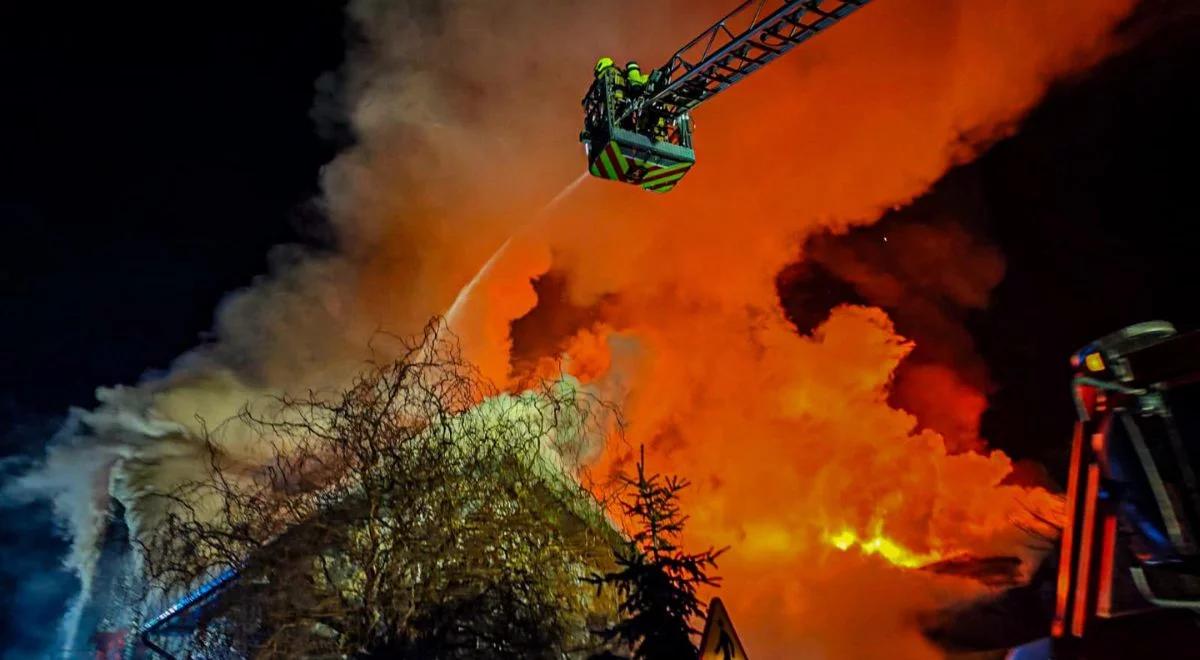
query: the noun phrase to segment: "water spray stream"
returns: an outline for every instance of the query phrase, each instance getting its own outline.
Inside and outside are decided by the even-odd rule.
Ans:
[[[498,249],[494,252],[470,281],[460,290],[445,316],[448,326],[453,327],[457,316],[463,304],[470,296],[480,281],[486,276],[505,253],[511,244],[513,239],[529,229],[539,220],[569,197],[581,184],[588,176],[588,172],[583,172],[573,181],[569,183],[545,205],[527,222],[521,226],[500,245]]]

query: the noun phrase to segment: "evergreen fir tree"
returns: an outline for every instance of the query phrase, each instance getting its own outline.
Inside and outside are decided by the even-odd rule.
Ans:
[[[637,466],[637,478],[621,477],[629,492],[620,502],[621,509],[633,527],[629,546],[616,554],[619,570],[589,579],[601,589],[606,585],[614,586],[621,597],[620,622],[602,633],[610,640],[618,640],[639,660],[676,660],[695,657],[696,648],[692,638],[700,633],[691,623],[704,614],[705,608],[695,593],[699,585],[718,585],[719,578],[709,574],[722,550],[709,549],[698,553],[687,553],[680,548],[680,540],[687,517],[682,513],[678,500],[679,493],[689,485],[689,481],[673,476],[647,475],[643,446]]]

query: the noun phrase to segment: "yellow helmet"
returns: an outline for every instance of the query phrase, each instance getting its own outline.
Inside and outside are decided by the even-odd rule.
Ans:
[[[602,57],[596,62],[594,73],[598,76],[605,70],[614,66],[614,60],[608,56]]]

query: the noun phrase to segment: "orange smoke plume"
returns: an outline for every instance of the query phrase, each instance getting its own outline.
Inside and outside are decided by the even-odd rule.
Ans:
[[[644,442],[651,469],[687,476],[690,544],[734,547],[721,561],[726,600],[752,653],[761,657],[912,658],[936,655],[914,625],[917,611],[980,594],[980,585],[914,568],[960,555],[1032,557],[1014,520],[1054,505],[1048,492],[1003,484],[1013,464],[977,437],[955,437],[952,448],[938,432],[920,429],[913,414],[889,404],[895,372],[914,347],[876,307],[840,306],[809,336],[798,334],[781,313],[774,278],[813,233],[867,224],[919,195],[946,170],[1010,129],[1056,78],[1086,66],[1112,49],[1110,34],[1133,0],[1068,0],[1052,3],[1016,3],[1005,0],[881,0],[696,111],[697,168],[665,197],[591,179],[550,211],[538,206],[585,167],[576,143],[578,107],[596,55],[655,63],[730,7],[728,0],[698,2],[502,3],[502,8],[465,7],[440,13],[435,36],[385,40],[394,47],[377,56],[405,66],[401,98],[424,98],[415,108],[368,101],[396,99],[396,85],[365,82],[357,125],[371,138],[339,168],[365,171],[340,197],[373,229],[359,304],[384,326],[402,328],[455,304],[452,321],[470,354],[493,379],[516,384],[535,367],[530,355],[513,355],[512,322],[523,317],[520,340],[624,405],[630,442],[609,445],[593,470],[601,474],[627,465],[633,448]],[[911,400],[942,397],[955,436],[974,436],[984,393],[950,373],[927,369],[913,376]],[[558,299],[539,299],[531,282],[552,268],[566,284]],[[373,16],[363,4],[367,30],[407,32],[408,16]],[[482,274],[479,269],[511,235],[512,241]],[[981,298],[1003,270],[993,262]],[[470,294],[457,305],[454,297],[470,282]],[[404,131],[387,113],[400,113]]]

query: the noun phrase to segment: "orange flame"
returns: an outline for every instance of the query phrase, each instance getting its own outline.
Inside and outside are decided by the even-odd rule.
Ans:
[[[941,558],[940,553],[917,554],[903,547],[894,541],[877,532],[869,538],[861,538],[854,530],[845,529],[840,532],[826,537],[827,542],[843,552],[856,548],[865,555],[874,555],[878,554],[894,565],[904,568],[918,568],[929,564]]]

